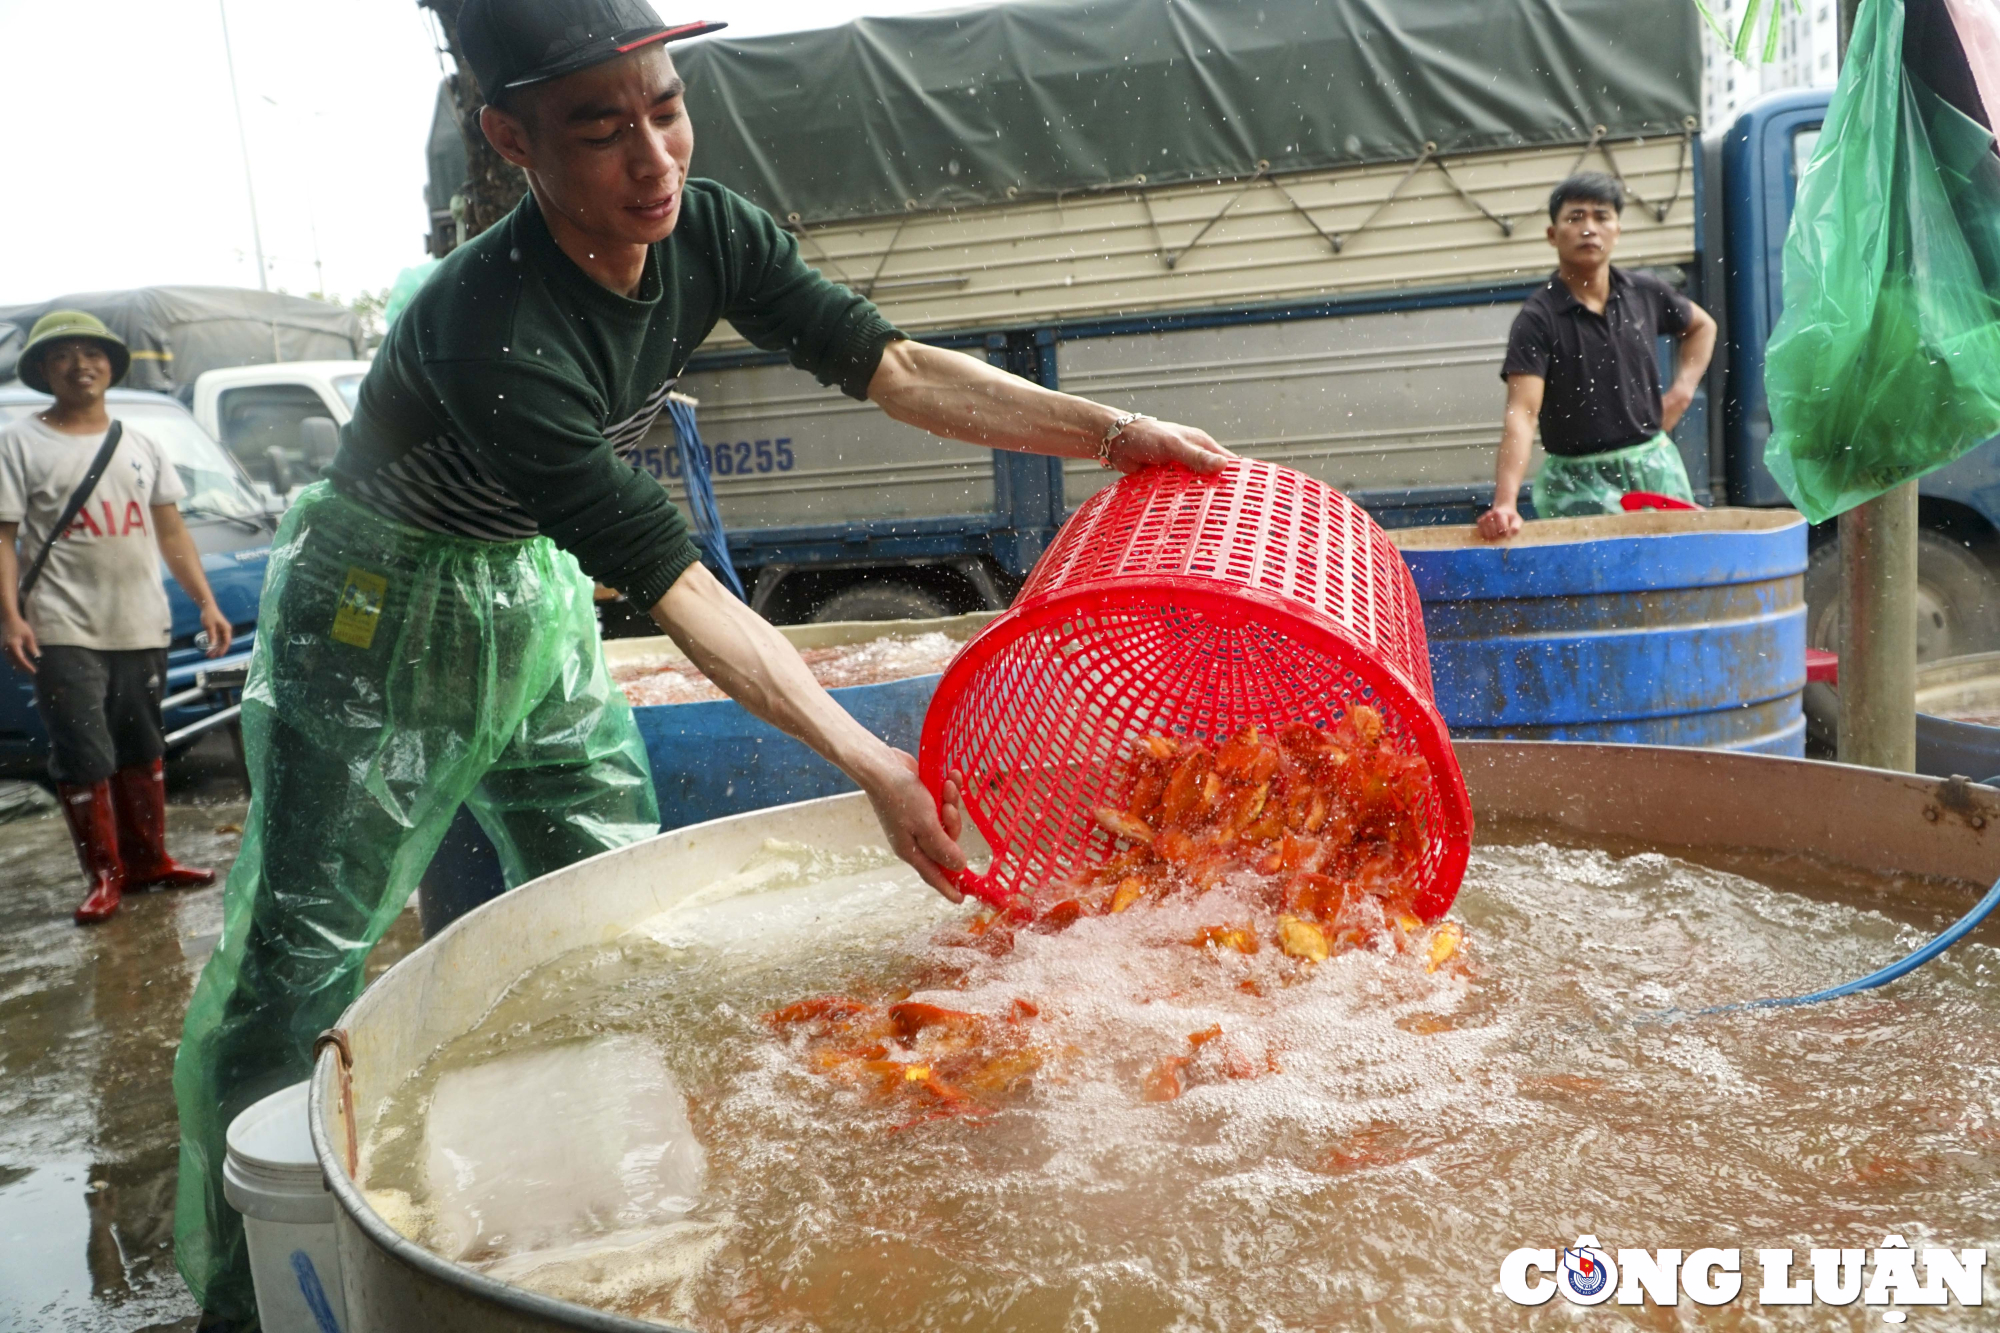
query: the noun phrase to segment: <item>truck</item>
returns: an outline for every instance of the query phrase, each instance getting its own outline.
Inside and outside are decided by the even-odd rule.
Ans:
[[[188,404],[197,421],[234,456],[272,506],[281,508],[297,488],[317,479],[338,448],[338,432],[350,419],[369,363],[361,359],[280,362],[217,368],[205,371],[194,380]]]
[[[192,411],[210,437],[220,440],[254,481],[256,491],[278,508],[295,485],[314,479],[334,448],[326,427],[344,425],[366,367],[367,331],[354,311],[321,300],[227,287],[161,286],[118,291],[72,294],[29,305],[0,308],[0,384],[12,380],[17,355],[35,321],[52,310],[77,309],[96,315],[131,348],[131,364],[123,388],[171,394]],[[317,426],[303,424],[315,417],[326,419]]]
[[[859,21],[819,32],[697,43],[676,52],[699,137],[694,170],[747,194],[788,225],[809,264],[869,296],[912,337],[967,351],[1045,385],[1204,427],[1235,451],[1288,464],[1342,488],[1388,525],[1470,521],[1489,501],[1504,393],[1497,373],[1515,309],[1554,267],[1543,233],[1548,189],[1576,169],[1611,171],[1630,192],[1618,262],[1663,276],[1717,316],[1724,333],[1702,391],[1673,434],[1704,504],[1783,505],[1761,455],[1769,428],[1762,353],[1780,311],[1781,252],[1795,191],[1830,96],[1824,90],[1775,94],[1720,128],[1700,126],[1701,49],[1694,6],[1599,0],[1427,0],[1417,4],[1100,0]],[[678,387],[696,400],[730,552],[757,608],[776,620],[931,615],[1003,605],[1067,514],[1107,480],[1094,464],[990,452],[933,439],[811,382],[725,325],[699,349]],[[1927,659],[2000,646],[2000,599],[1992,596],[2000,530],[2000,449],[1990,442],[1921,482],[1920,654]],[[1835,646],[1831,527],[1813,532],[1810,641]],[[677,442],[665,418],[635,459],[679,494]]]
[[[184,404],[195,380],[212,368],[287,361],[362,357],[368,345],[363,321],[353,311],[326,301],[241,288],[202,286],[157,286],[144,288],[69,294],[30,304],[0,308],[0,384],[14,379],[16,360],[36,320],[55,310],[80,310],[96,316],[127,344],[132,358],[123,388],[177,394]]]

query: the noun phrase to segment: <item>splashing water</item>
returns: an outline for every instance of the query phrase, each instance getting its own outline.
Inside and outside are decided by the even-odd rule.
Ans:
[[[938,943],[957,914],[882,855],[837,857],[775,843],[747,869],[607,946],[570,953],[527,975],[478,1028],[443,1049],[384,1106],[363,1162],[370,1196],[394,1225],[437,1250],[550,1294],[705,1330],[1494,1328],[1529,1320],[1495,1293],[1500,1260],[1515,1247],[1563,1245],[1585,1231],[1614,1246],[1875,1246],[1888,1231],[1918,1231],[1957,1246],[2000,1241],[2000,1068],[1965,1053],[2000,1049],[2000,972],[1993,948],[1973,941],[1889,990],[1818,1008],[1662,1023],[1658,1011],[1810,989],[1893,958],[1956,913],[1950,904],[1884,916],[1877,882],[1809,896],[1766,886],[1792,873],[1776,863],[1742,863],[1750,878],[1651,853],[1623,856],[1527,841],[1477,852],[1455,913],[1467,927],[1467,970],[1427,972],[1420,956],[1360,951],[1308,968],[1268,947],[1253,956],[1177,942],[1242,910],[1229,889],[1019,939],[1002,958]],[[462,1135],[467,1099],[454,1087],[499,1060],[610,1043],[657,1052],[707,1158],[698,1196],[646,1207],[678,1108],[648,1110],[657,1081],[556,1062],[573,1106],[590,1076],[642,1121],[621,1127],[635,1148],[574,1191],[639,1205],[580,1210],[571,1234],[465,1251],[484,1182],[432,1168],[452,1146],[427,1142],[444,1104]],[[1029,1093],[986,1118],[908,1124],[908,1113],[809,1068],[801,1041],[762,1021],[768,1010],[824,991],[892,993],[918,982],[917,998],[994,1015],[1026,997],[1048,1059]],[[1277,1067],[1254,1078],[1197,1078],[1178,1101],[1143,1101],[1145,1071],[1215,1024],[1227,1046]],[[526,1146],[578,1132],[527,1065],[494,1116]],[[1873,1327],[1881,1311],[1816,1306],[1814,1326]],[[1954,1309],[1919,1316],[1939,1327],[1984,1313]]]

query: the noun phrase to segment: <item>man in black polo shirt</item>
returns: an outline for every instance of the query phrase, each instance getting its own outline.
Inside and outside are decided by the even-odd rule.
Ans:
[[[225,896],[223,934],[191,1001],[174,1075],[182,1141],[176,1237],[178,1267],[210,1315],[247,1322],[255,1313],[241,1221],[222,1196],[225,1126],[249,1104],[306,1076],[314,1038],[361,992],[366,954],[401,910],[461,801],[494,839],[511,884],[655,834],[660,824],[643,743],[604,665],[592,611],[592,578],[642,604],[705,673],[753,714],[806,742],[868,793],[890,846],[954,901],[947,873],[964,867],[954,819],[917,780],[914,761],[869,733],[820,688],[790,644],[707,573],[666,491],[629,462],[694,351],[721,321],[819,379],[930,433],[993,447],[1099,461],[1127,472],[1158,463],[1216,472],[1229,456],[1205,433],[1056,393],[966,356],[907,340],[871,303],[802,263],[796,239],[752,202],[688,173],[695,140],[666,42],[721,25],[665,25],[643,0],[468,0],[458,18],[458,39],[488,100],[480,124],[498,152],[525,171],[531,191],[512,214],[448,257],[392,328],[364,382],[328,481],[307,489],[276,534],[242,714],[253,799]]]
[[[1596,172],[1568,177],[1551,192],[1548,238],[1560,258],[1557,272],[1525,302],[1512,327],[1501,375],[1509,386],[1493,506],[1478,520],[1480,534],[1493,540],[1519,532],[1518,495],[1530,462],[1538,424],[1547,457],[1535,485],[1535,508],[1542,518],[1618,512],[1623,494],[1647,490],[1691,501],[1691,489],[1677,448],[1666,434],[1683,415],[1712,357],[1716,333],[1714,318],[1653,276],[1616,269],[1609,261],[1620,234],[1623,192],[1618,180]],[[1655,347],[1661,334],[1680,339],[1677,377],[1663,396]]]

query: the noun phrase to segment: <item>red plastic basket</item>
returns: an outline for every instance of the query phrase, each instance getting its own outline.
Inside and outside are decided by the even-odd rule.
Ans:
[[[1091,813],[1121,794],[1132,741],[1148,733],[1177,734],[1219,744],[1245,725],[1333,724],[1355,703],[1374,705],[1395,748],[1424,756],[1432,775],[1417,910],[1428,921],[1441,917],[1454,899],[1468,859],[1472,820],[1465,785],[1433,698],[1421,610],[1411,573],[1382,530],[1345,496],[1288,468],[1244,459],[1209,477],[1158,467],[1130,476],[1086,502],[1037,563],[1014,606],[987,626],[947,667],[927,714],[920,747],[921,778],[937,794],[950,773],[965,776],[964,805],[995,854],[988,874],[962,876],[961,887],[994,904],[1109,856],[1115,844]]]

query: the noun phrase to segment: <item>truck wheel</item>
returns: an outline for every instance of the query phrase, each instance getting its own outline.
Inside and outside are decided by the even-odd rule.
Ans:
[[[813,611],[810,623],[842,621],[881,621],[940,618],[951,614],[950,608],[932,594],[909,583],[895,581],[857,583],[836,594]]]
[[[1923,662],[2000,648],[2000,577],[1967,547],[1938,532],[1923,530],[1918,535],[1917,660]],[[1806,579],[1809,646],[1832,652],[1839,651],[1839,564],[1837,543],[1827,542],[1812,552]],[[1832,758],[1837,748],[1838,695],[1831,686],[1808,684],[1803,701],[1807,722],[1807,758]]]
[[[2000,578],[1973,551],[1941,533],[1924,529],[1918,533],[1917,661],[1924,662],[2000,648]],[[1813,552],[1807,574],[1808,644],[1837,653],[1839,646],[1839,564],[1837,543],[1828,542]]]

